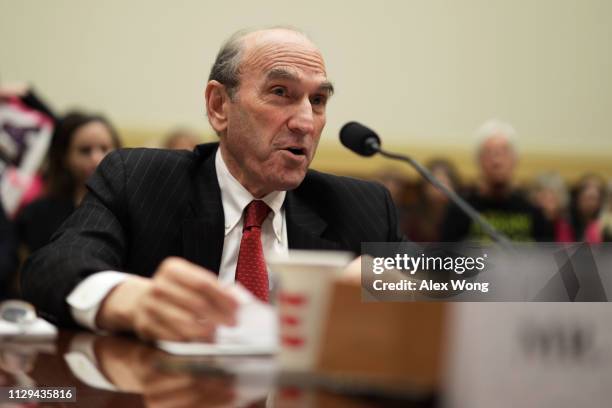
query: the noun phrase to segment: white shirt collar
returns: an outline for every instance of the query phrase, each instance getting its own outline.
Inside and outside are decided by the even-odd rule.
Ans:
[[[251,201],[256,199],[236,180],[227,167],[222,157],[220,148],[216,151],[215,164],[217,177],[221,192],[221,197],[225,220],[225,235],[232,231],[241,220],[244,209]],[[286,191],[274,191],[261,198],[271,209],[273,214],[272,225],[277,240],[282,241],[282,236],[283,220],[282,207],[286,195]]]

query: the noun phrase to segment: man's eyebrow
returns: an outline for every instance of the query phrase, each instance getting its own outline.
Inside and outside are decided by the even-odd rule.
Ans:
[[[319,87],[319,91],[320,90],[324,92],[329,96],[333,95],[334,93],[334,87],[332,83],[328,81],[324,81]]]
[[[297,75],[290,71],[284,68],[272,68],[266,75],[266,82],[277,80],[287,80],[296,82],[300,80]],[[329,81],[324,81],[318,88],[318,90],[325,93],[329,96],[333,95],[334,91],[334,85]]]
[[[298,76],[286,69],[282,68],[274,68],[267,72],[266,79],[267,81],[274,80],[278,80],[280,79],[285,80],[298,81]]]

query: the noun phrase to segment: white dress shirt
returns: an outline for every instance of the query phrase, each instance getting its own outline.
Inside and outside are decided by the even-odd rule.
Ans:
[[[220,148],[215,155],[215,167],[220,188],[224,216],[225,234],[218,280],[228,285],[235,281],[235,272],[242,235],[243,217],[244,209],[254,198],[231,174],[222,157]],[[102,271],[94,274],[85,279],[74,288],[67,298],[74,319],[81,325],[96,330],[95,321],[98,311],[103,300],[113,288],[131,276],[127,273],[112,271]],[[261,198],[272,210],[265,220],[262,226],[262,244],[265,258],[271,255],[285,255],[288,251],[288,245],[286,221],[283,203],[286,195],[286,191],[275,191]],[[272,282],[268,273],[270,285]]]

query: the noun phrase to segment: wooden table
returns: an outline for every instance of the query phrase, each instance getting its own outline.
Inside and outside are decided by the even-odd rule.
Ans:
[[[36,345],[28,343],[0,343],[0,386],[28,385],[42,387],[76,387],[76,402],[25,404],[20,406],[113,407],[230,407],[237,406],[324,407],[409,406],[428,407],[434,405],[434,398],[414,398],[365,395],[347,395],[344,389],[332,391],[310,386],[308,381],[302,382],[277,373],[274,360],[270,357],[176,358],[150,345],[130,337],[98,335],[83,331],[61,330],[56,342]]]

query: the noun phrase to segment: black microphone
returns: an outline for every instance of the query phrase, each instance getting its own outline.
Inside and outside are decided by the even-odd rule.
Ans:
[[[420,175],[437,188],[444,194],[468,216],[471,220],[479,224],[488,235],[506,249],[512,249],[510,241],[507,237],[498,231],[488,222],[469,204],[452,190],[448,188],[431,174],[431,172],[411,157],[399,154],[389,152],[382,150],[380,139],[374,131],[363,125],[357,122],[349,122],[342,127],[340,131],[340,139],[342,144],[346,147],[359,155],[368,157],[378,153],[389,158],[402,161],[411,165]]]
[[[349,122],[343,126],[340,131],[340,139],[342,144],[354,152],[362,156],[371,156],[379,152],[380,146],[380,139],[377,134],[365,126],[357,122]]]

